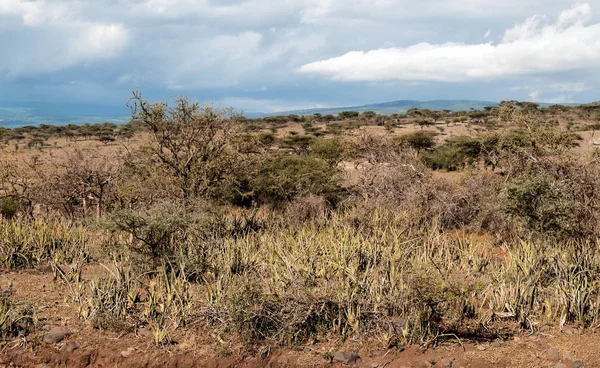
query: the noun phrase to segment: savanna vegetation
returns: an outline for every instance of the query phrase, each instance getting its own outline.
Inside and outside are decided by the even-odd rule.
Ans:
[[[325,341],[341,344],[349,338],[395,350],[414,343],[428,348],[445,340],[492,339],[549,325],[593,329],[600,323],[600,242],[600,158],[594,144],[600,105],[542,107],[510,100],[481,111],[449,111],[409,110],[407,114],[379,115],[373,112],[347,112],[334,116],[294,116],[247,119],[231,109],[220,109],[179,98],[172,104],[148,102],[136,93],[130,102],[132,117],[128,125],[46,126],[0,130],[0,266],[4,271],[45,270],[69,290],[66,301],[91,329],[134,334],[149,329],[154,345],[172,347],[183,333],[205,334],[220,355],[241,349],[252,354],[269,354],[274,348],[303,346]],[[35,305],[14,300],[8,288],[0,296],[0,336],[5,343],[20,338],[31,344],[41,332]],[[86,270],[102,263],[101,272],[86,275]]]

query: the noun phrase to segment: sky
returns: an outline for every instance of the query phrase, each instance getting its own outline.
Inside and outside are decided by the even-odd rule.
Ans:
[[[95,103],[117,105],[125,103],[134,89],[150,100],[164,100],[177,95],[185,95],[202,102],[234,107],[249,112],[269,112],[321,107],[349,106],[397,100],[473,99],[491,101],[512,99],[559,103],[600,101],[600,0],[581,2],[566,0],[450,0],[41,0],[0,0],[0,100]]]

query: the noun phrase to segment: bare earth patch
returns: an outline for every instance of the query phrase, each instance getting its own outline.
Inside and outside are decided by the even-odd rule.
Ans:
[[[71,295],[68,285],[55,282],[51,273],[27,272],[11,272],[0,275],[0,285],[3,290],[12,289],[14,301],[31,303],[40,322],[40,328],[30,336],[5,344],[0,353],[0,367],[263,367],[325,367],[329,366],[384,367],[596,367],[600,353],[600,332],[580,332],[572,328],[565,327],[562,332],[555,328],[545,327],[535,334],[525,331],[505,341],[480,342],[448,340],[436,347],[423,351],[417,345],[405,349],[373,350],[367,342],[349,341],[343,346],[314,344],[292,349],[274,350],[262,357],[251,356],[240,350],[226,357],[210,337],[210,332],[192,327],[184,329],[174,338],[175,344],[159,348],[153,344],[151,332],[145,329],[133,332],[118,333],[98,330],[78,319],[75,307],[68,302]],[[50,328],[62,327],[70,333],[57,343],[43,341]],[[352,355],[334,353],[346,352],[358,355],[360,359],[352,359],[348,362],[336,361]],[[88,267],[86,274],[93,275],[99,271],[96,266]]]

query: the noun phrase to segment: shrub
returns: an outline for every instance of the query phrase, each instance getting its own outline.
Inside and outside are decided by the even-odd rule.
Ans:
[[[106,225],[111,230],[123,231],[130,235],[128,247],[132,250],[150,258],[152,262],[152,266],[156,267],[161,261],[167,261],[177,253],[178,245],[186,244],[186,238],[190,233],[208,231],[211,227],[211,223],[215,213],[210,207],[197,202],[193,204],[185,204],[174,202],[163,202],[147,208],[119,210],[114,212]]]
[[[312,157],[306,157],[290,154],[280,154],[267,158],[257,167],[250,184],[257,198],[262,201],[277,204],[289,201],[296,197],[312,194],[326,196],[332,200],[336,197],[340,190],[336,170],[322,160]]]
[[[292,150],[297,154],[303,155],[308,153],[311,145],[315,138],[310,136],[292,135],[293,136],[286,137],[280,140],[280,147]]]
[[[0,199],[0,217],[7,219],[12,219],[18,212],[20,208],[20,203],[12,197],[8,197]]]
[[[466,136],[460,136],[449,139],[442,145],[436,149],[430,152],[424,152],[421,157],[425,165],[435,170],[440,169],[444,169],[452,171],[464,168],[466,165],[471,164],[478,158],[482,150],[480,140]]]
[[[258,135],[258,139],[262,144],[266,146],[270,146],[274,144],[277,140],[277,139],[274,134],[268,133],[262,133]]]
[[[34,313],[32,306],[27,304],[19,304],[15,303],[9,298],[10,290],[0,290],[0,341],[20,336],[27,336],[35,329],[38,321]]]
[[[403,146],[408,146],[418,151],[432,149],[435,145],[435,137],[437,134],[433,132],[423,131],[419,131],[410,134],[404,135],[397,138],[398,143]]]
[[[596,193],[595,184],[599,177],[597,170],[583,167],[570,159],[565,162],[558,162],[546,161],[530,167],[517,175],[508,182],[504,190],[503,201],[503,210],[512,218],[518,221],[527,231],[562,238],[580,238],[592,235],[596,231],[598,218],[595,210],[598,200]]]
[[[313,155],[323,160],[332,166],[336,166],[343,160],[345,153],[345,149],[343,141],[340,139],[335,138],[333,139],[325,139],[319,140],[312,144],[311,148]]]
[[[147,154],[171,176],[180,190],[183,198],[202,197],[206,198],[215,196],[214,189],[236,176],[237,164],[243,162],[240,158],[240,154],[232,143],[238,134],[239,126],[235,121],[240,117],[231,109],[216,109],[209,106],[202,107],[197,103],[183,97],[177,97],[175,106],[172,107],[165,103],[150,103],[142,99],[140,93],[135,93],[130,103],[132,110],[132,119],[142,122],[150,131],[152,139],[147,142],[144,148]]]
[[[358,118],[359,116],[359,112],[353,111],[343,111],[338,114],[338,117],[341,119],[349,119]]]

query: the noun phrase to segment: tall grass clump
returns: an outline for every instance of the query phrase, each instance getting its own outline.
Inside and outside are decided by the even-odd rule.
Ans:
[[[2,268],[10,270],[14,269],[33,268],[43,264],[52,262],[69,263],[75,260],[86,260],[90,258],[87,230],[81,225],[65,220],[14,220],[0,220],[0,262]]]

